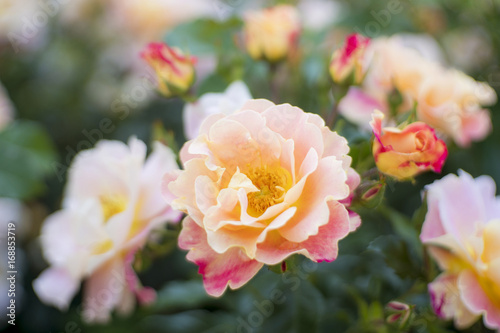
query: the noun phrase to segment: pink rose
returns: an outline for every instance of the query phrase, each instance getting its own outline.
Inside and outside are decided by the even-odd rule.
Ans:
[[[229,115],[218,114],[209,116],[202,125],[198,137],[186,143],[181,151],[181,159],[185,170],[167,174],[164,179],[163,189],[165,198],[175,208],[183,211],[188,215],[183,222],[183,228],[179,237],[179,246],[189,251],[187,259],[197,264],[203,277],[205,288],[210,295],[220,296],[228,285],[234,289],[242,286],[257,273],[263,265],[276,265],[293,254],[300,253],[314,261],[333,261],[337,257],[339,241],[360,224],[359,216],[349,213],[345,205],[350,201],[353,189],[359,184],[359,176],[350,166],[349,148],[345,139],[326,127],[323,120],[319,116],[305,112],[288,104],[276,105],[266,100],[249,100],[239,111]]]
[[[490,177],[482,176],[475,179],[465,172],[459,169],[459,177],[451,174],[426,187],[428,210],[422,229],[420,238],[428,247],[430,253],[444,272],[429,285],[429,290],[433,307],[438,316],[444,319],[454,319],[457,328],[465,328],[472,325],[482,314],[485,325],[492,329],[500,329],[500,198],[495,196],[495,183]]]
[[[8,124],[12,122],[14,115],[14,107],[5,89],[0,82],[0,131],[4,129]]]
[[[95,148],[79,153],[72,164],[61,210],[49,216],[44,223],[41,233],[41,242],[44,255],[51,266],[40,275],[33,283],[34,290],[42,301],[64,310],[69,306],[71,300],[79,288],[82,279],[86,279],[83,295],[83,316],[86,321],[109,321],[111,310],[116,308],[121,313],[130,312],[133,308],[136,297],[141,301],[151,299],[148,295],[152,291],[140,287],[131,266],[134,253],[146,243],[148,236],[153,229],[163,226],[167,221],[179,221],[181,212],[174,211],[161,197],[161,175],[178,168],[172,151],[158,142],[155,143],[153,152],[145,162],[146,144],[135,138],[131,138],[128,145],[117,141],[100,141]]]

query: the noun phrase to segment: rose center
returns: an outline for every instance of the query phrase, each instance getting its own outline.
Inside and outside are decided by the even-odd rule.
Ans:
[[[259,190],[247,194],[248,202],[248,214],[256,218],[265,212],[267,208],[283,201],[287,190],[291,187],[292,180],[290,174],[286,169],[279,167],[270,168],[266,166],[255,168],[250,168],[246,175]]]
[[[104,196],[100,196],[99,198],[101,205],[102,210],[104,219],[104,221],[108,221],[111,217],[125,210],[127,203],[126,197],[119,195],[106,195]]]

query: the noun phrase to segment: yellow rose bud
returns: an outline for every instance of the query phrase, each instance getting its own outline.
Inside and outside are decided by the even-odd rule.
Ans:
[[[184,54],[177,48],[170,47],[164,43],[150,43],[141,54],[141,57],[146,60],[149,65],[155,70],[158,80],[158,89],[165,97],[171,97],[181,95],[187,92],[194,82],[195,76],[194,64],[196,63],[196,58]]]
[[[410,179],[418,174],[428,170],[440,173],[447,156],[447,148],[445,143],[436,137],[434,129],[422,122],[415,122],[410,124],[403,129],[388,127],[382,128],[382,121],[384,116],[380,111],[376,110],[373,115],[373,119],[371,123],[375,137],[372,149],[376,164],[378,169],[383,173],[396,178],[400,181]]]
[[[247,12],[244,18],[245,24],[244,29],[246,50],[254,60],[264,59],[270,62],[277,62],[285,58],[296,49],[301,28],[298,11],[295,7],[288,5],[280,5],[255,12]]]
[[[333,53],[329,69],[332,78],[334,82],[340,84],[344,83],[355,84],[360,84],[363,80],[366,71],[364,57],[366,49],[370,42],[370,39],[357,34],[352,34],[347,37],[344,46]],[[352,75],[352,81],[347,81]]]

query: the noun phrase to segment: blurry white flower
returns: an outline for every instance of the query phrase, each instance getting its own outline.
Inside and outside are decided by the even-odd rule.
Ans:
[[[319,0],[300,0],[297,6],[300,13],[304,28],[314,30],[320,30],[332,25],[341,18],[342,10],[342,4],[337,1]]]
[[[203,95],[195,102],[186,104],[184,108],[183,115],[185,136],[190,140],[198,136],[200,127],[203,121],[210,115],[218,113],[222,113],[228,115],[235,111],[240,109],[247,100],[252,99],[251,93],[243,81],[234,81],[223,93],[208,93]]]
[[[0,43],[9,43],[15,52],[26,49],[33,49],[41,45],[51,19],[56,13],[50,8],[41,4],[41,2],[34,0],[25,0],[21,1],[15,0],[0,0]]]
[[[136,296],[141,302],[150,291],[140,287],[130,266],[135,252],[144,245],[150,232],[170,221],[177,222],[180,217],[180,213],[172,209],[162,198],[160,191],[161,179],[165,172],[178,169],[174,155],[171,150],[158,142],[155,143],[153,152],[145,162],[146,144],[135,138],[131,138],[128,145],[118,141],[100,141],[95,148],[81,152],[76,158],[70,170],[63,203],[63,209],[49,216],[42,227],[41,240],[44,256],[52,266],[44,271],[33,283],[34,289],[42,301],[65,310],[79,288],[81,280],[87,278],[84,290],[83,318],[87,321],[105,321],[109,320],[111,310],[115,308],[122,313],[127,313],[133,308]]]

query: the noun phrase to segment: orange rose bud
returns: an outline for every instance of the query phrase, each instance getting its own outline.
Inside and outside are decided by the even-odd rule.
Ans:
[[[284,59],[296,49],[301,28],[299,16],[297,9],[290,5],[279,5],[274,7],[264,9],[260,11],[249,12],[244,16],[245,27],[244,25],[245,44],[247,51],[252,58],[256,60],[263,59],[273,63]]]
[[[158,80],[158,89],[164,96],[169,97],[177,96],[185,94],[194,83],[195,75],[194,66],[196,62],[196,58],[191,56],[185,55],[177,48],[170,47],[164,43],[159,43],[153,42],[148,45],[145,50],[141,53],[141,57],[155,70]]]
[[[361,35],[355,33],[347,36],[344,46],[333,53],[329,68],[331,77],[335,83],[341,84],[346,83],[358,85],[362,82],[366,71],[364,58],[366,49],[370,43],[370,39]],[[351,81],[348,80],[352,77]]]
[[[375,137],[372,149],[376,164],[379,170],[383,173],[399,180],[408,180],[421,173],[430,170],[440,173],[448,154],[446,144],[441,140],[436,137],[434,129],[422,122],[414,122],[401,129],[390,127],[382,128],[382,121],[384,117],[381,111],[375,110],[372,116],[371,126]]]

